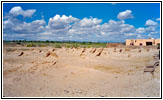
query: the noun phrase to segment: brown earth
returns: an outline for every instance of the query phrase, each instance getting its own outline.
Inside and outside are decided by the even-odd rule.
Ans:
[[[3,50],[3,96],[8,97],[160,97],[160,68],[158,65],[153,76],[151,73],[144,73],[143,70],[145,66],[149,65],[153,65],[156,61],[153,57],[154,54],[158,54],[158,50],[154,48],[147,49],[142,47],[140,53],[139,51],[140,49],[135,48],[135,49],[130,48],[125,50],[125,48],[105,48],[102,50],[102,48],[97,48],[95,52],[91,53],[95,50],[91,48],[87,48],[84,50],[84,48],[73,49],[69,48],[58,48],[46,47],[34,47],[36,48],[28,47],[4,47]],[[100,55],[96,56],[101,50],[102,51]],[[23,53],[20,57],[21,51]],[[82,53],[83,50],[85,51]]]

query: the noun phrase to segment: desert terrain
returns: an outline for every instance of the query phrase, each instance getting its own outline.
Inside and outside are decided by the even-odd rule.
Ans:
[[[145,66],[152,65],[158,60],[153,59],[154,54],[158,54],[159,50],[155,47],[148,48],[144,47],[137,48],[121,47],[99,48],[69,48],[61,47],[63,48],[43,47],[24,47],[22,46],[16,47],[5,46],[4,44],[3,51],[3,96],[6,97],[160,97],[160,65],[156,67],[155,71],[153,75],[149,72],[144,72]]]

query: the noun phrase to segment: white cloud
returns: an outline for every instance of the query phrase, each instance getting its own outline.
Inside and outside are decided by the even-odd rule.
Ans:
[[[16,20],[12,19],[7,19],[9,20],[4,21],[3,26],[4,24],[4,32],[16,33],[23,34],[39,34],[37,33],[41,32],[45,30],[45,26],[46,22],[43,20],[36,20],[32,22],[29,23],[25,22],[20,22]]]
[[[117,17],[119,19],[126,19],[133,18],[132,11],[130,10],[125,10],[127,11],[120,12]]]
[[[154,26],[158,25],[158,23],[154,21],[149,19],[149,20],[146,21],[145,25],[148,26]]]
[[[160,21],[160,18],[157,18],[156,21]]]
[[[142,37],[139,33],[137,36],[138,39],[141,39]]]
[[[8,19],[9,20],[5,20],[3,23],[3,29],[12,28],[14,26],[14,22],[13,24],[12,20]]]
[[[125,21],[123,20],[119,21],[109,20],[109,22],[108,23],[104,23],[102,26],[102,30],[106,33],[107,32],[109,34],[119,34],[132,33],[136,30],[135,29],[133,25],[125,24]]]
[[[145,33],[147,31],[145,30],[147,29],[143,28],[139,27],[141,28],[136,29],[136,33]]]
[[[92,18],[84,18],[81,20],[77,21],[73,24],[71,28],[68,32],[70,34],[95,34],[99,32],[100,32],[101,25],[99,24],[103,21],[100,19],[94,18],[90,17]]]
[[[72,15],[68,16],[64,15],[60,16],[61,15],[55,15],[54,17],[49,19],[49,22],[47,28],[52,29],[61,29],[70,28],[71,25],[69,24],[72,23],[78,20],[78,19],[71,16]]]
[[[101,35],[105,35],[105,31],[104,33],[102,30]]]
[[[84,18],[79,22],[80,26],[84,27],[88,27],[100,24],[102,21],[101,19],[93,18],[87,19],[89,18]]]
[[[24,22],[19,20],[15,17],[11,18],[12,17],[8,17],[8,19],[3,21],[3,32],[7,34],[3,36],[12,39],[21,39],[23,38],[37,40],[62,40],[91,41],[100,41],[98,40],[105,41],[122,41],[128,38],[142,38],[150,34],[153,36],[157,36],[155,35],[160,32],[156,29],[159,27],[149,24],[149,23],[147,24],[151,26],[141,27],[136,29],[133,25],[127,24],[126,24],[124,20],[117,21],[113,20],[110,20],[106,23],[102,24],[102,19],[94,18],[93,17],[80,19],[71,16],[61,15],[63,16],[57,15],[56,14],[53,18],[49,18],[49,22],[46,26],[46,22],[42,19],[43,20],[35,20],[31,22]],[[149,33],[144,35],[142,34],[136,34],[138,33]]]
[[[137,29],[136,28],[136,33],[144,33],[151,34],[155,34],[159,33],[158,28],[159,27],[157,22],[154,21],[149,19],[150,20],[147,20],[145,24],[147,27],[143,28],[144,27],[141,27]]]
[[[13,7],[9,12],[11,14],[15,16],[21,15],[25,17],[30,17],[34,14],[36,10],[34,9],[27,10],[23,10],[20,6],[15,6],[17,7]]]
[[[136,36],[136,34],[132,33],[129,33],[125,34],[125,36]]]
[[[112,5],[116,5],[118,3],[111,3]]]

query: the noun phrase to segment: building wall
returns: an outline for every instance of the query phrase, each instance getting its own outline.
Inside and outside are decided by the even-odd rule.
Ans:
[[[155,41],[155,45],[161,44],[160,43],[160,39],[156,39]]]
[[[131,41],[132,40],[127,39],[126,41],[126,45],[130,45]]]
[[[156,44],[160,43],[160,39],[131,39],[129,40],[130,39],[126,40],[126,45],[130,45],[133,44],[135,46],[142,46],[140,45],[144,46],[148,45],[145,43],[150,42],[153,44],[151,45],[158,45]]]

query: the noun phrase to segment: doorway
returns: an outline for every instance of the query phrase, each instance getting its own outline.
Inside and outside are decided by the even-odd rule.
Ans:
[[[146,44],[147,46],[152,45],[152,42],[146,42]]]

